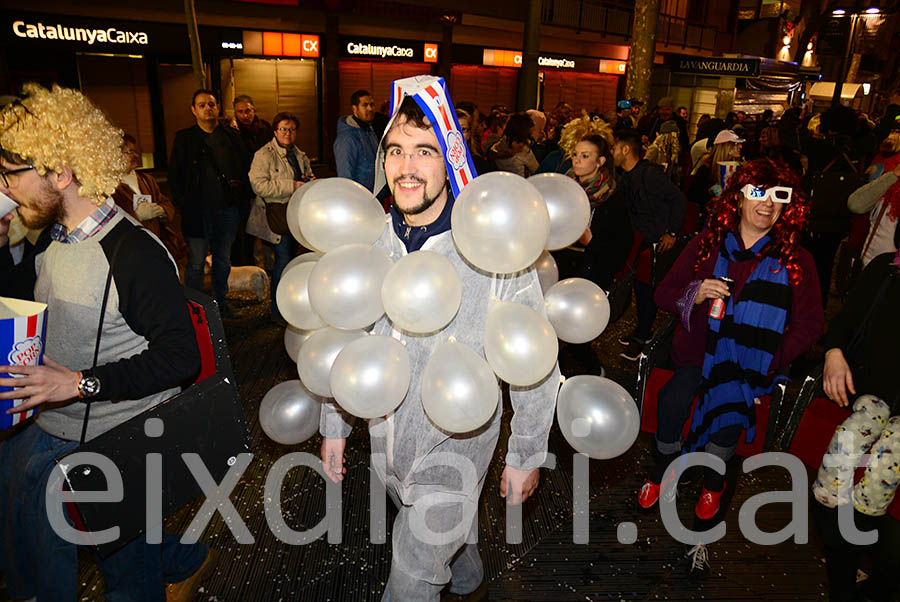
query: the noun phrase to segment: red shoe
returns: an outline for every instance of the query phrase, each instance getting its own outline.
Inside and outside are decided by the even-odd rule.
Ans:
[[[638,501],[639,505],[644,509],[648,509],[655,505],[659,499],[661,492],[667,497],[667,501],[673,501],[677,491],[675,481],[675,474],[673,469],[666,476],[660,484],[653,483],[651,479],[647,479],[639,492]]]
[[[704,486],[700,497],[696,505],[695,510],[697,517],[703,520],[710,520],[716,515],[720,508],[720,502],[726,488],[724,483],[722,490],[717,492],[710,491]]]

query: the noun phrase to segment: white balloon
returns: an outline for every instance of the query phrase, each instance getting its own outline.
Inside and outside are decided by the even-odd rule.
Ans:
[[[581,185],[573,179],[563,174],[555,173],[543,173],[532,176],[527,180],[539,190],[546,203],[550,221],[550,229],[546,245],[547,249],[554,250],[560,249],[572,244],[579,239],[588,227],[590,219],[590,203],[586,193]]]
[[[364,328],[374,323],[384,314],[381,296],[383,280],[393,264],[383,251],[364,244],[354,244],[343,246],[328,252],[314,265],[309,284],[309,297],[312,308],[331,326],[348,330]]]
[[[538,275],[542,291],[545,295],[549,288],[559,280],[559,273],[557,264],[550,251],[544,250],[538,258],[534,265]]]
[[[412,333],[424,334],[438,331],[449,323],[459,310],[462,294],[462,285],[458,274],[452,263],[444,256],[431,251],[419,250],[405,256],[395,263],[384,279],[381,294],[385,312],[397,327]]]
[[[305,194],[306,185],[304,185],[294,191],[286,209],[286,219],[289,230],[291,234],[303,248],[309,249],[313,249],[311,243],[305,239],[300,228],[300,211],[299,209],[301,197]]]
[[[311,262],[305,262],[293,266],[283,272],[276,291],[276,303],[280,313],[288,323],[297,328],[307,330],[313,330],[327,326],[325,322],[314,310],[310,304],[310,297],[308,291],[308,285],[312,271],[316,264]]]
[[[610,318],[610,308],[607,296],[601,288],[591,281],[581,278],[570,278],[554,284],[545,294],[545,302],[548,319],[561,340],[574,344],[590,342],[604,331]]]
[[[315,331],[299,329],[289,324],[285,329],[284,336],[284,342],[285,348],[292,361],[297,362],[298,358],[298,354],[300,349]]]
[[[447,342],[434,349],[422,374],[421,389],[422,402],[426,414],[439,428],[452,433],[465,433],[481,427],[495,414],[499,397],[499,385],[495,376],[484,359],[468,346],[457,342]]]
[[[510,273],[522,270],[532,265],[545,247],[550,226],[547,205],[534,185],[518,175],[506,172],[492,172],[478,177],[466,186],[455,201],[451,216],[451,224],[454,241],[461,255],[474,266],[488,272],[499,273]]]
[[[372,244],[380,237],[385,228],[386,220],[384,209],[372,193],[355,181],[345,178],[334,177],[311,181],[295,191],[292,200],[296,197],[298,202],[295,208],[289,207],[289,211],[296,211],[296,217],[301,236],[306,239],[314,250],[325,252],[347,244]]]
[[[283,271],[285,271],[290,268],[301,263],[311,262],[315,262],[321,258],[322,254],[317,252],[307,252],[293,258],[285,267]]]
[[[488,364],[501,379],[512,385],[521,386],[530,386],[540,381],[548,375],[556,364],[558,349],[557,337],[551,325],[544,316],[532,309],[521,304],[501,301],[496,303],[490,310],[485,324],[484,339],[484,351]]]
[[[330,376],[331,369],[335,359],[344,346],[356,339],[366,336],[365,332],[361,330],[348,331],[331,328],[324,328],[313,333],[301,349],[297,360],[299,377],[306,388],[315,394],[325,397],[331,397]]]
[[[396,409],[402,402],[409,388],[411,371],[410,360],[405,346],[392,337],[377,335],[362,338],[352,341],[343,348],[333,363],[330,378],[330,384],[334,399],[346,411],[352,415],[368,419],[384,416]]]
[[[557,407],[557,418],[560,429],[566,439],[574,449],[596,459],[607,459],[616,457],[626,452],[637,438],[640,428],[640,413],[631,395],[617,383],[609,379],[593,375],[579,375],[567,379],[559,391]]]
[[[318,431],[322,401],[305,389],[298,379],[277,384],[267,392],[261,402],[259,412],[260,425],[266,435],[277,443],[293,445],[306,441]]]

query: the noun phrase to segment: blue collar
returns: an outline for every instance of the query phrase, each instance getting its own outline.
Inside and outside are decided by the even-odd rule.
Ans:
[[[392,201],[390,205],[390,211],[393,227],[397,237],[405,244],[408,253],[421,249],[427,239],[438,234],[448,231],[451,227],[451,214],[455,199],[448,183],[447,190],[448,196],[446,204],[442,212],[433,223],[423,226],[409,226]]]

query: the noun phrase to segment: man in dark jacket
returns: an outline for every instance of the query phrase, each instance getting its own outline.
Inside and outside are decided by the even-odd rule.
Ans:
[[[201,89],[194,92],[191,109],[197,121],[195,126],[181,130],[176,134],[169,165],[169,182],[175,202],[182,211],[182,230],[188,246],[188,261],[184,284],[202,292],[205,260],[208,249],[212,252],[212,280],[215,297],[225,318],[237,318],[237,312],[226,304],[231,249],[241,223],[241,209],[249,205],[252,194],[248,178],[251,155],[237,131],[229,127],[221,127],[218,122],[219,109],[214,93]]]
[[[257,116],[253,99],[247,95],[240,95],[234,98],[233,104],[237,129],[252,155],[263,146],[273,139],[273,130],[270,124]]]
[[[367,90],[358,90],[351,95],[351,114],[340,117],[337,124],[337,135],[333,146],[338,176],[351,179],[361,184],[369,190],[373,190],[375,175],[375,159],[378,143],[378,139],[372,125],[375,114],[375,100]]]
[[[676,241],[676,235],[683,225],[686,206],[686,197],[663,172],[660,166],[639,158],[641,145],[640,136],[635,130],[619,130],[614,132],[615,142],[612,151],[616,166],[623,170],[620,183],[627,202],[633,228],[642,236],[642,249],[649,248],[660,254],[669,253]],[[641,282],[636,277],[634,285],[638,323],[633,334],[620,340],[626,347],[621,356],[630,360],[637,360],[645,342],[650,338],[657,308],[653,300],[654,284],[652,273],[649,283]]]

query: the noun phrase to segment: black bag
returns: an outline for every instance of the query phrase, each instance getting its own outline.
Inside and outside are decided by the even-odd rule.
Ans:
[[[106,491],[108,487],[103,471],[84,465],[66,466],[66,458],[75,453],[92,452],[100,454],[111,460],[121,473],[124,498],[116,503],[70,502],[66,505],[77,529],[95,532],[118,526],[119,538],[107,543],[92,543],[100,558],[106,558],[145,532],[147,493],[162,501],[162,519],[201,495],[202,491],[182,458],[182,454],[197,454],[215,481],[219,483],[240,454],[250,452],[249,437],[231,366],[221,321],[215,301],[204,294],[185,288],[202,360],[201,371],[197,381],[182,392],[85,443],[90,404],[86,408],[80,447],[55,459],[64,466],[65,490],[79,492]],[[150,452],[162,455],[162,492],[147,492],[147,456]],[[164,429],[160,437],[150,437],[145,434],[145,422],[152,418],[161,419]],[[111,277],[107,278],[94,357],[95,366]],[[118,249],[113,252],[113,264]]]
[[[273,232],[280,235],[290,235],[290,230],[287,222],[286,211],[288,203],[269,203],[265,203],[267,221],[270,229]]]
[[[858,173],[855,165],[846,153],[841,153],[825,166],[823,170],[810,176],[809,181],[811,210],[809,232],[848,232],[853,215],[847,205],[847,199],[853,192],[866,183],[866,175]]]
[[[248,204],[253,197],[253,193],[249,183],[246,179],[227,179],[220,175],[223,188],[223,197],[226,205],[240,207]]]

